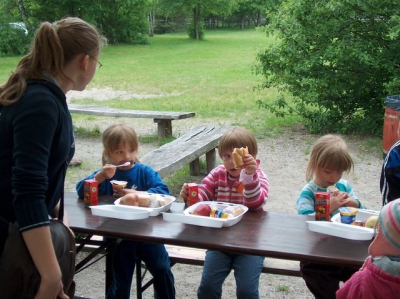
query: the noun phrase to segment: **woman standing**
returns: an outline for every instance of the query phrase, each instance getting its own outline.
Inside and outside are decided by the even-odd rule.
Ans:
[[[72,122],[67,106],[65,94],[71,90],[83,90],[92,79],[99,64],[98,58],[103,39],[95,28],[79,18],[66,18],[52,24],[47,22],[42,23],[36,33],[31,50],[20,62],[5,84],[0,87],[0,238],[0,263],[3,258],[3,251],[8,235],[9,223],[17,222],[25,244],[40,276],[40,280],[35,299],[44,298],[69,298],[63,291],[62,274],[53,248],[49,225],[49,218],[57,217],[63,190],[66,170],[75,150]],[[0,281],[0,290],[15,294],[10,291],[13,286]],[[25,282],[19,281],[19,290],[14,285],[15,291],[22,292],[21,287]],[[68,227],[68,219],[64,216],[64,222]],[[17,295],[6,295],[18,299]]]

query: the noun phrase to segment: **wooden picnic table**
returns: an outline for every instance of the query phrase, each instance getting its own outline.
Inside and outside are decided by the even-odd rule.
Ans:
[[[119,117],[138,118],[152,118],[154,122],[158,124],[158,136],[160,139],[172,136],[172,120],[177,120],[189,118],[195,116],[194,112],[163,111],[130,110],[126,109],[117,109],[104,106],[86,105],[68,104],[69,112],[74,113],[103,116]]]
[[[326,264],[355,267],[361,267],[368,254],[368,247],[371,241],[360,241],[345,239],[309,231],[306,221],[314,218],[310,216],[260,211],[246,213],[240,222],[231,227],[213,228],[164,221],[161,215],[141,220],[123,220],[92,215],[90,209],[84,207],[83,200],[78,198],[75,192],[66,192],[65,206],[69,216],[71,228],[75,233],[79,233],[146,242],[152,242],[182,246],[222,251],[241,254],[251,254],[287,260],[304,261]],[[171,208],[171,213],[182,213],[184,204],[174,203]],[[115,199],[111,197],[100,197],[100,204],[113,203]]]

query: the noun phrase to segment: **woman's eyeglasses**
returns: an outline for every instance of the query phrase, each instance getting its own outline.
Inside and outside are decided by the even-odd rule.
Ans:
[[[96,70],[100,69],[102,67],[102,63],[95,58],[91,56],[89,56],[97,62]]]

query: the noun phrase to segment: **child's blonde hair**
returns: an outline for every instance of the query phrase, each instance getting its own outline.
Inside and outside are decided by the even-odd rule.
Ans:
[[[251,132],[244,128],[240,127],[234,127],[223,134],[219,142],[218,149],[219,156],[221,157],[225,151],[232,151],[233,148],[248,147],[249,154],[256,158],[258,151],[258,147],[257,142],[254,136]]]
[[[133,150],[138,150],[139,146],[139,143],[137,135],[134,129],[125,124],[116,124],[111,126],[110,126],[103,132],[102,137],[103,148],[104,148],[102,157],[102,161],[103,165],[109,162],[109,157],[111,153],[121,147],[125,146],[126,144],[130,146]],[[136,161],[139,162],[138,158]]]
[[[313,179],[316,168],[322,168],[329,169],[334,171],[338,171],[349,172],[354,168],[354,163],[350,154],[346,143],[340,136],[336,135],[329,134],[321,137],[315,142],[312,148],[309,161],[306,172],[306,180],[309,181]]]

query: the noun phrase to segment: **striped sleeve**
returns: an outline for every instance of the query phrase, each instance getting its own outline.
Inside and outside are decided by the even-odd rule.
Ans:
[[[307,215],[314,215],[315,213],[315,193],[318,191],[315,189],[313,184],[307,183],[303,188],[298,198],[296,203],[298,214]]]

